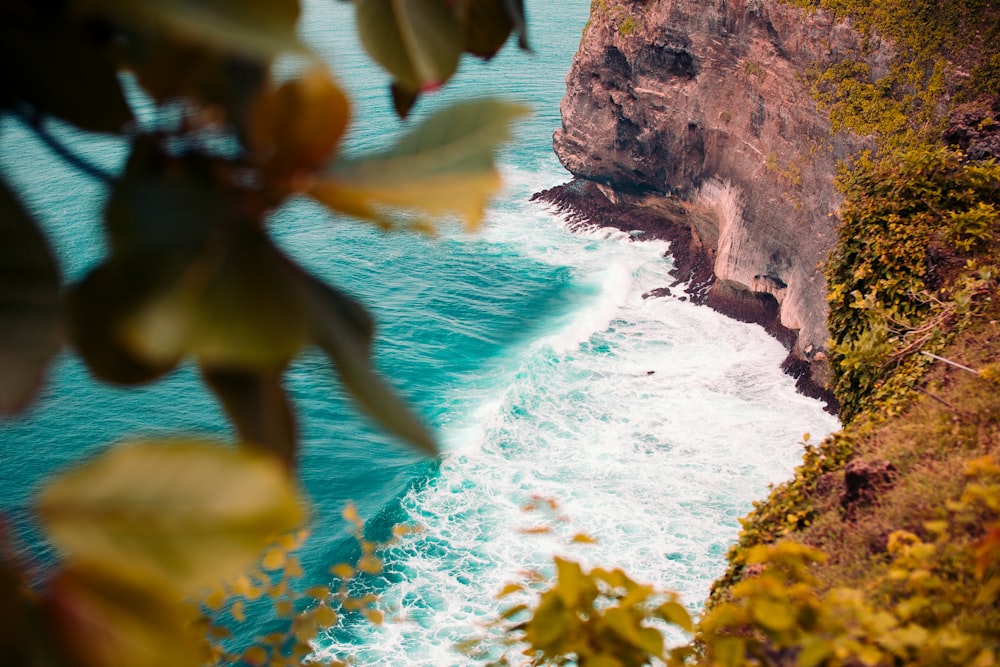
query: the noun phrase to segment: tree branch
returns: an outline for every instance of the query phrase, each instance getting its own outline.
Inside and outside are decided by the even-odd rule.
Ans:
[[[43,126],[44,118],[36,112],[26,112],[22,110],[15,113],[23,124],[33,131],[36,136],[54,153],[65,162],[79,171],[108,185],[112,184],[116,180],[112,174],[89,162],[81,156],[75,153],[54,136]]]

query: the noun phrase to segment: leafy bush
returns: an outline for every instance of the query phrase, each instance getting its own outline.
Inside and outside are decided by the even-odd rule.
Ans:
[[[970,304],[961,300],[972,293],[985,294],[989,287],[958,278],[972,252],[995,245],[1000,224],[995,207],[1000,201],[1000,167],[993,163],[963,165],[960,153],[949,149],[916,146],[875,162],[863,158],[842,181],[847,194],[841,212],[840,240],[826,266],[830,312],[828,323],[832,341],[833,387],[842,407],[842,418],[848,421],[864,407],[864,401],[884,386],[889,370],[898,365],[916,340],[922,345],[942,341],[948,330],[940,324],[954,324]]]

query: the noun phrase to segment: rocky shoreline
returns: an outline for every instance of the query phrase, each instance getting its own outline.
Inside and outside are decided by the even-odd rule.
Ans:
[[[710,307],[720,313],[742,322],[758,324],[783,344],[789,353],[781,366],[782,370],[796,379],[796,388],[801,393],[825,402],[827,411],[836,414],[838,405],[832,393],[813,379],[810,362],[797,354],[794,347],[798,332],[781,325],[779,303],[769,294],[729,288],[713,273],[714,257],[693,232],[686,207],[678,201],[674,206],[660,204],[656,209],[624,202],[615,203],[607,198],[596,183],[581,179],[574,180],[534,194],[530,200],[548,204],[566,217],[571,227],[595,225],[611,227],[630,233],[638,240],[665,240],[671,244],[670,255],[674,265],[671,274],[675,279],[673,284],[646,292],[644,299],[678,295],[674,288],[684,284],[683,295],[676,297]]]

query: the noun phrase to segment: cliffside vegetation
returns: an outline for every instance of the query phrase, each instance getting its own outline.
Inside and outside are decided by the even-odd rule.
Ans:
[[[320,627],[333,624],[343,610],[380,622],[368,599],[352,600],[325,585],[294,594],[288,584],[303,572],[289,554],[309,514],[296,474],[299,442],[295,411],[283,384],[285,369],[310,346],[323,351],[354,401],[379,425],[424,452],[436,452],[433,436],[373,370],[370,355],[375,323],[361,304],[311,274],[278,248],[268,230],[268,216],[291,198],[305,196],[328,208],[385,227],[427,227],[429,219],[451,214],[475,227],[500,180],[492,155],[524,108],[497,100],[468,101],[443,109],[406,133],[390,151],[347,161],[338,151],[350,119],[351,101],[320,57],[298,38],[299,0],[44,0],[0,1],[0,52],[9,64],[0,75],[0,114],[22,124],[64,161],[106,187],[98,234],[107,247],[106,258],[75,284],[66,284],[48,238],[16,185],[0,174],[0,416],[21,412],[31,405],[57,353],[76,354],[99,381],[130,388],[157,379],[186,361],[192,362],[234,426],[236,443],[170,439],[113,445],[101,455],[47,481],[33,508],[52,552],[40,561],[27,555],[0,516],[0,664],[16,667],[193,667],[218,664],[300,664]],[[521,1],[391,3],[387,0],[356,1],[357,32],[369,55],[392,75],[395,109],[404,116],[422,92],[447,83],[464,53],[489,58],[514,34],[526,48]],[[117,139],[128,160],[116,171],[90,161],[61,138],[59,123]],[[270,600],[283,625],[255,645],[229,641],[227,627],[241,622],[251,601]],[[375,546],[362,540],[360,562],[335,566],[330,574],[345,581],[357,571],[378,572]],[[21,150],[5,132],[0,149]]]
[[[826,9],[853,23],[867,38],[863,59],[809,71],[816,101],[829,112],[834,127],[873,137],[876,148],[843,165],[838,181],[844,196],[839,241],[825,268],[829,285],[832,386],[842,407],[843,430],[819,443],[806,442],[803,462],[789,482],[777,486],[745,519],[726,574],[715,583],[705,614],[694,624],[692,642],[668,650],[637,630],[658,620],[688,629],[688,621],[648,602],[649,592],[611,581],[607,572],[562,574],[542,599],[531,622],[516,627],[532,645],[536,664],[563,664],[567,650],[583,665],[642,665],[654,655],[671,665],[924,665],[985,666],[1000,664],[1000,286],[1000,87],[1000,8],[985,0],[891,0],[874,4],[859,0],[796,0],[805,10]],[[594,582],[611,600],[605,613],[577,609],[581,582]],[[631,653],[607,654],[593,637],[602,633],[631,638],[632,648],[647,651],[640,661]],[[541,636],[534,627],[539,616],[556,616],[555,631]]]
[[[816,99],[829,110],[834,127],[874,136],[878,148],[843,166],[839,181],[845,196],[839,242],[826,266],[829,291],[833,388],[842,407],[843,431],[817,445],[807,444],[803,465],[744,520],[739,542],[730,552],[730,570],[714,587],[708,614],[700,626],[709,655],[718,655],[718,640],[739,642],[741,659],[720,660],[724,664],[993,665],[1000,657],[997,476],[1000,453],[1000,401],[996,362],[1000,346],[1000,304],[996,301],[1000,264],[1000,169],[995,162],[1000,13],[990,2],[862,2],[825,0],[795,4],[827,8],[868,34],[868,60],[885,64],[880,72],[865,62],[845,62],[811,74]]]

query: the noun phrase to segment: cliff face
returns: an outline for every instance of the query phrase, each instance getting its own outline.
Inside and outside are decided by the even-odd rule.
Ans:
[[[862,59],[860,36],[822,11],[809,13],[777,0],[594,0],[589,24],[567,79],[567,94],[562,103],[563,127],[554,134],[554,149],[564,166],[579,179],[595,182],[610,200],[652,208],[677,222],[678,208],[699,250],[707,255],[717,279],[708,296],[709,303],[766,302],[776,305],[780,324],[794,332],[793,354],[812,363],[813,378],[822,384],[825,375],[826,289],[820,266],[836,240],[836,214],[841,200],[833,184],[837,161],[865,146],[865,139],[845,133],[832,134],[827,112],[816,109],[806,71],[815,64]],[[867,59],[876,69],[884,64],[878,51]]]

